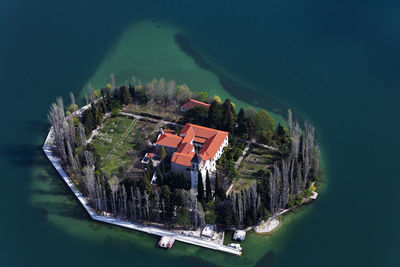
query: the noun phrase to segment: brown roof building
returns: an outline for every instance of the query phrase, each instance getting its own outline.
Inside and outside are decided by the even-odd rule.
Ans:
[[[228,132],[218,130],[193,124],[187,123],[182,130],[179,136],[164,132],[159,135],[156,144],[158,150],[162,145],[171,157],[171,164],[172,170],[188,174],[191,178],[192,188],[197,188],[197,174],[200,169],[204,180],[207,171],[210,172],[215,172],[216,168],[216,162],[220,157],[223,152],[224,147],[228,146]]]
[[[182,111],[186,111],[195,107],[202,107],[209,108],[210,106],[211,105],[197,100],[192,99],[188,99],[182,106],[181,104],[181,109]]]

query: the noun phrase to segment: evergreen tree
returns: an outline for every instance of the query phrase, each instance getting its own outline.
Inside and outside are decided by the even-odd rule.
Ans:
[[[210,182],[209,173],[207,169],[206,176],[206,197],[207,201],[211,201],[212,197],[211,184]]]
[[[211,103],[211,104],[208,111],[208,121],[209,127],[217,129],[222,129],[222,111],[222,105],[215,100]]]
[[[105,101],[103,100],[102,99],[100,105],[101,111],[103,114],[107,113],[107,108],[105,104]]]
[[[245,131],[249,139],[253,138],[255,135],[255,121],[253,117],[251,116],[249,117],[247,117],[245,121],[246,129]]]
[[[119,91],[119,99],[120,103],[124,105],[128,105],[131,101],[131,96],[129,92],[129,90],[127,86],[122,86]]]
[[[151,180],[152,179],[152,175],[153,163],[152,159],[150,158],[147,166],[146,173],[146,174],[148,178],[149,179]]]
[[[198,171],[198,186],[197,184],[198,192],[198,196],[197,196],[199,201],[201,202],[203,200],[204,194],[204,189],[202,175],[200,171]]]
[[[215,184],[214,188],[215,192],[215,196],[221,199],[223,199],[223,194],[221,186],[217,173],[216,172],[215,180]]]
[[[135,99],[136,95],[136,93],[134,85],[129,85],[129,93],[132,99],[132,101]]]
[[[232,134],[235,126],[236,120],[236,116],[235,109],[233,105],[229,99],[226,99],[223,105],[223,129],[227,131]]]
[[[240,136],[244,136],[242,135],[246,133],[246,121],[245,112],[242,107],[237,116],[238,130],[239,137]]]
[[[162,146],[159,153],[160,158],[163,159],[167,156],[167,153],[164,147]]]
[[[95,123],[95,119],[93,116],[93,114],[90,109],[87,109],[82,115],[82,123],[84,126],[86,136],[89,136],[91,132],[94,128]]]
[[[279,137],[284,137],[285,135],[285,131],[283,127],[283,125],[282,127],[280,123],[279,122],[276,132]]]

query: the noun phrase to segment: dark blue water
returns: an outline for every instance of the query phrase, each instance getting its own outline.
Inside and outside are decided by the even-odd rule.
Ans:
[[[326,175],[328,179],[326,190],[314,205],[311,215],[299,220],[289,231],[290,239],[272,261],[268,255],[258,265],[289,266],[399,266],[400,215],[397,208],[399,201],[399,120],[400,114],[398,106],[400,81],[400,3],[388,0],[380,1],[255,1],[248,3],[241,1],[137,1],[15,1],[3,0],[0,4],[0,107],[1,121],[0,142],[1,198],[0,257],[4,266],[46,266],[78,264],[122,265],[164,264],[169,265],[202,265],[206,263],[191,257],[170,257],[166,254],[154,256],[154,251],[131,247],[117,240],[102,242],[77,239],[48,223],[45,211],[32,207],[29,200],[31,179],[49,179],[31,174],[31,169],[49,167],[39,149],[47,130],[46,111],[56,95],[67,97],[70,91],[78,92],[126,25],[143,18],[166,19],[185,27],[190,38],[204,55],[242,81],[252,84],[254,99],[262,99],[265,94],[280,100],[309,119],[316,126],[324,154]],[[61,182],[54,182],[54,194],[69,194]],[[54,171],[49,168],[50,177],[57,177]],[[242,93],[231,91],[233,95]]]

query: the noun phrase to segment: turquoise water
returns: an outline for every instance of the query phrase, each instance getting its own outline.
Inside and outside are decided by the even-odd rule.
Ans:
[[[398,266],[399,215],[397,211],[399,180],[398,150],[399,146],[399,92],[400,5],[395,1],[260,1],[249,3],[238,1],[209,1],[193,2],[169,1],[114,1],[109,3],[96,1],[4,1],[0,2],[0,62],[1,96],[0,166],[2,182],[0,189],[1,202],[0,255],[2,266],[101,265],[154,265],[197,266],[212,265],[305,266]],[[154,249],[157,238],[90,222],[45,158],[40,148],[47,131],[46,113],[55,96],[61,95],[67,98],[70,91],[79,94],[130,25],[143,20],[165,21],[183,31],[205,58],[220,70],[252,89],[244,91],[239,88],[218,88],[239,99],[268,108],[269,99],[277,100],[299,112],[316,126],[324,156],[327,181],[326,189],[317,201],[300,213],[288,218],[281,229],[271,237],[251,236],[245,245],[251,250],[244,257],[238,258],[178,243],[168,252]],[[151,67],[146,73],[150,76]]]

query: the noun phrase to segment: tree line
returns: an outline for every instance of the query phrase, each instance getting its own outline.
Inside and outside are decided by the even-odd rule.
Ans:
[[[217,97],[210,99],[206,93],[193,94],[186,85],[179,86],[173,81],[155,80],[144,86],[133,77],[131,83],[115,87],[115,77],[111,75],[109,84],[98,92],[91,88],[87,100],[90,107],[83,112],[80,118],[70,115],[78,109],[73,95],[71,93],[71,104],[66,112],[62,98],[58,98],[51,106],[48,116],[53,129],[54,145],[54,152],[60,159],[62,165],[97,212],[106,212],[131,221],[156,222],[175,227],[195,228],[206,223],[218,224],[224,227],[235,225],[250,226],[272,213],[299,203],[309,192],[310,185],[319,175],[319,150],[313,126],[305,122],[303,135],[298,121],[292,119],[292,115],[289,110],[288,129],[284,128],[279,124],[275,129],[273,117],[265,110],[257,111],[251,108],[237,112],[233,103],[228,98],[223,102]],[[153,168],[151,160],[147,169],[139,179],[117,179],[108,177],[101,170],[99,156],[93,146],[86,144],[87,137],[91,135],[92,131],[102,124],[106,113],[116,116],[122,107],[131,103],[153,105],[158,102],[168,103],[174,105],[184,102],[189,97],[196,97],[201,100],[210,102],[210,109],[198,107],[186,112],[185,119],[198,124],[230,132],[230,142],[219,162],[223,169],[224,176],[234,181],[239,177],[234,163],[240,156],[244,146],[243,140],[255,138],[259,142],[277,146],[282,154],[282,159],[272,167],[270,171],[260,172],[257,180],[244,190],[226,196],[221,184],[222,177],[211,178],[207,172],[204,182],[200,174],[197,196],[190,190],[190,180],[182,174],[171,172],[166,154],[156,170],[158,186],[152,186],[150,182]]]

